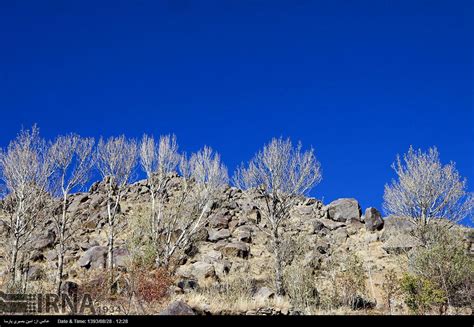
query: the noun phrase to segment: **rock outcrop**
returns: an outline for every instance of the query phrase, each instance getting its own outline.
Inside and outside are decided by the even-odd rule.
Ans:
[[[386,267],[397,267],[396,255],[412,250],[419,243],[410,235],[414,225],[400,217],[383,217],[376,208],[366,208],[364,216],[357,199],[342,198],[325,205],[320,200],[302,197],[291,211],[289,219],[282,223],[281,228],[284,249],[284,268],[292,267],[297,263],[302,265],[306,271],[316,274],[325,273],[336,253],[355,253],[370,267],[377,301],[382,302],[380,291]],[[198,289],[203,285],[213,284],[217,288],[229,277],[239,274],[245,274],[248,283],[252,283],[253,297],[261,303],[275,298],[275,294],[267,282],[273,268],[273,255],[269,238],[263,231],[268,227],[260,210],[262,204],[258,198],[250,200],[239,190],[229,187],[223,191],[215,203],[209,220],[200,233],[196,234],[192,243],[182,250],[176,263],[174,292],[185,295]],[[99,272],[107,267],[107,236],[104,229],[107,215],[105,208],[106,202],[104,182],[94,183],[88,193],[76,193],[68,199],[68,211],[79,226],[73,235],[74,241],[67,250],[65,272],[66,280],[60,290],[68,294],[77,292],[82,276]],[[114,262],[121,272],[127,272],[132,257],[136,254],[130,246],[130,229],[134,222],[148,217],[149,191],[146,181],[140,181],[129,186],[119,209],[126,223],[124,231],[115,243]],[[52,275],[57,259],[56,236],[50,222],[44,222],[40,231],[34,236],[29,257],[32,264],[26,273],[28,281],[40,281]],[[169,305],[161,315],[193,315],[197,312],[183,301],[177,301]],[[245,313],[264,314],[283,314],[298,313],[289,309],[279,310],[267,307]],[[171,189],[169,205],[173,205],[173,198],[180,194],[178,176],[171,176],[170,185],[176,185]],[[0,235],[7,232],[7,226],[0,223]],[[0,266],[0,272],[6,270]]]

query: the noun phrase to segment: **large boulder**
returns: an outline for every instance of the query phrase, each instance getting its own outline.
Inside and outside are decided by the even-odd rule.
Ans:
[[[213,250],[208,250],[203,256],[203,261],[208,263],[212,263],[217,262],[223,259],[223,256],[221,252]]]
[[[78,261],[78,265],[83,268],[90,269],[102,269],[106,268],[107,257],[108,249],[106,246],[94,246],[86,251],[81,257]]]
[[[186,279],[190,279],[200,281],[204,279],[211,278],[215,277],[215,269],[212,263],[202,261],[198,261],[190,265],[184,265],[179,267],[176,271],[176,275],[182,278]]]
[[[371,232],[382,229],[384,225],[384,221],[380,213],[376,208],[371,207],[366,209],[364,219],[365,227],[367,231],[371,231]]]
[[[380,238],[381,241],[386,241],[392,237],[397,237],[405,235],[411,235],[415,227],[415,225],[408,218],[395,216],[389,216],[384,219],[384,226],[383,231]]]
[[[352,198],[341,198],[330,203],[326,208],[327,214],[329,218],[335,221],[343,222],[347,222],[353,220],[360,220],[362,212],[361,213],[361,208],[357,200]]]
[[[193,264],[192,265],[192,276],[198,280],[206,279],[207,278],[211,278],[215,276],[215,270],[213,265],[205,262],[197,262]]]
[[[33,240],[32,244],[32,248],[36,250],[44,250],[44,249],[53,247],[54,244],[56,240],[56,236],[53,230],[48,230]]]
[[[188,305],[185,303],[181,301],[176,301],[172,303],[171,303],[166,309],[159,313],[159,315],[164,316],[189,316],[196,315],[192,308]]]
[[[243,258],[245,259],[249,257],[250,251],[250,246],[247,244],[243,242],[232,242],[223,247],[221,250],[222,253],[228,256],[238,257]]]
[[[108,255],[108,248],[105,246],[94,246],[85,251],[78,261],[78,265],[83,268],[90,269],[103,269],[107,267],[108,263],[107,257]],[[129,262],[130,254],[128,250],[124,248],[115,248],[113,252],[114,262],[114,266],[120,268],[126,268]]]
[[[392,236],[387,240],[383,243],[382,249],[386,251],[389,254],[399,254],[406,253],[416,247],[420,245],[420,242],[415,238],[413,236],[401,234],[397,236]]]

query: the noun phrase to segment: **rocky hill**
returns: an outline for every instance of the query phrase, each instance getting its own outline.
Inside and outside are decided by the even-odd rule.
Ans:
[[[309,314],[346,312],[386,312],[387,306],[384,290],[388,273],[392,271],[399,276],[406,271],[407,254],[418,242],[408,234],[411,227],[404,219],[395,217],[383,218],[377,208],[361,208],[356,199],[344,198],[325,204],[314,198],[302,198],[292,210],[291,217],[284,225],[284,263],[288,292],[284,297],[275,296],[272,282],[273,260],[268,237],[264,232],[265,222],[258,209],[258,200],[250,201],[239,189],[227,187],[221,194],[215,205],[209,222],[188,247],[181,252],[174,264],[172,281],[166,296],[160,303],[146,306],[130,299],[127,313],[159,313],[171,302],[167,310],[187,311],[206,314]],[[98,284],[106,266],[107,238],[104,229],[107,215],[105,194],[102,183],[95,183],[87,193],[78,193],[70,196],[68,212],[76,218],[77,230],[66,258],[65,274],[68,282],[62,286],[68,288],[87,288]],[[125,226],[116,243],[115,260],[121,276],[117,283],[117,294],[125,293],[133,276],[132,263],[138,258],[146,258],[147,249],[136,242],[136,234],[149,212],[149,191],[146,179],[129,186],[120,208]],[[51,220],[45,219],[34,238],[29,253],[29,263],[24,269],[30,291],[47,291],[54,280],[56,235]],[[363,284],[355,291],[360,292],[360,301],[342,310],[334,305],[334,297],[339,295],[344,282],[352,283],[363,277]],[[394,297],[390,309],[392,313],[407,313],[401,298]],[[0,285],[6,275],[4,263],[5,254],[0,251]],[[6,235],[6,227],[0,225],[0,235]],[[179,185],[179,176],[174,176],[175,184]],[[103,301],[114,303],[114,297]],[[174,192],[179,193],[178,185]]]

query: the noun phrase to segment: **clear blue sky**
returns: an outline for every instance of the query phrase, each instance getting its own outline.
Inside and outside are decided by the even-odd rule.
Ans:
[[[473,1],[306,1],[302,0],[218,1],[30,1],[0,1],[0,146],[4,148],[21,127],[38,123],[45,137],[52,137],[59,133],[76,132],[86,136],[126,134],[131,137],[140,137],[143,132],[158,134],[175,132],[183,150],[191,152],[206,144],[218,150],[231,171],[242,161],[246,161],[272,136],[287,136],[313,146],[323,167],[324,180],[313,193],[327,202],[340,197],[356,197],[363,206],[381,207],[384,184],[394,176],[390,166],[397,153],[404,153],[411,144],[418,147],[438,146],[443,161],[455,160],[460,172],[474,185],[473,154],[474,150],[473,111]]]

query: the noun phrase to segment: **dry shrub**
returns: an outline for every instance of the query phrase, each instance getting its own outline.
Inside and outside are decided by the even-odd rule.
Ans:
[[[169,295],[169,291],[170,287],[173,283],[173,280],[170,275],[168,271],[162,268],[160,268],[150,272],[144,271],[138,271],[134,273],[135,285],[135,293],[139,299],[143,300],[147,303],[160,302],[167,298]]]
[[[355,253],[335,253],[328,263],[325,275],[321,277],[325,281],[324,290],[321,288],[321,300],[324,306],[328,309],[338,308],[342,306],[347,306],[354,310],[364,308],[368,308],[372,306],[370,302],[366,300],[367,296],[366,287],[366,272],[360,259]]]
[[[87,294],[91,296],[94,301],[103,301],[108,299],[110,295],[110,291],[109,274],[105,274],[102,270],[97,272],[93,272],[89,275],[87,279],[83,279],[83,281],[79,288],[78,292],[81,294]]]
[[[291,303],[299,310],[303,310],[304,311],[311,307],[317,306],[319,303],[319,294],[317,289],[315,276],[312,269],[303,265],[300,263],[295,263],[292,265],[285,268],[285,287],[286,293],[289,298]]]
[[[401,290],[400,289],[400,279],[396,273],[394,269],[389,269],[384,277],[384,281],[382,285],[382,293],[384,302],[387,308],[391,311],[392,309],[392,303],[395,297],[400,294]]]

